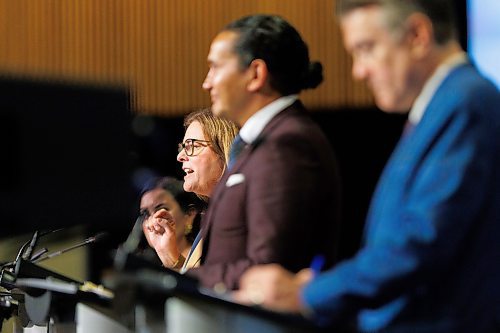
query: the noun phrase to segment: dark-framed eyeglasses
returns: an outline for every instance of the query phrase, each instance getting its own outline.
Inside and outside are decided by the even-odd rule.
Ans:
[[[207,147],[210,143],[210,141],[206,140],[193,139],[189,138],[191,139],[187,139],[183,142],[178,144],[178,150],[179,154],[182,150],[184,150],[186,155],[189,156],[193,156],[197,155],[201,152],[203,148]]]

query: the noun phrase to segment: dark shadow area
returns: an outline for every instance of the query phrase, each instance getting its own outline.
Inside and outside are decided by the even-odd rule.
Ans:
[[[386,114],[374,108],[372,109],[347,109],[332,111],[325,110],[312,113],[313,117],[324,131],[331,143],[337,156],[342,184],[342,216],[340,252],[341,258],[351,257],[359,247],[370,200],[380,174],[399,138],[407,115]]]
[[[99,246],[115,247],[123,238],[113,236],[124,232],[135,217],[132,209],[134,194],[130,183],[134,160],[131,154],[132,136],[130,130],[129,94],[125,87],[109,86],[78,82],[63,82],[36,80],[24,78],[0,77],[0,148],[2,152],[2,171],[0,175],[0,219],[2,226],[0,237],[7,237],[22,234],[32,234],[36,229],[42,233],[49,230],[79,226],[87,226],[89,234],[107,232],[113,235]]]

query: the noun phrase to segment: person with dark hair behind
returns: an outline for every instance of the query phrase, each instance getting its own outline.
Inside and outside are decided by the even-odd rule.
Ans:
[[[240,275],[252,265],[278,262],[294,272],[310,262],[317,253],[325,257],[326,268],[335,263],[339,221],[340,193],[336,161],[331,145],[316,123],[310,118],[297,96],[302,90],[318,86],[323,81],[321,63],[310,61],[307,46],[295,28],[278,15],[252,15],[237,20],[224,27],[212,42],[208,56],[209,69],[202,87],[210,93],[213,113],[235,122],[241,129],[232,146],[227,170],[215,189],[202,228],[204,243],[201,266],[187,272],[197,277],[203,285],[221,290],[237,288]]]
[[[180,269],[184,262],[179,260],[179,253],[183,258],[187,257],[196,236],[200,228],[201,213],[206,209],[206,203],[195,194],[191,192],[186,192],[183,188],[183,182],[172,177],[153,178],[146,184],[141,193],[140,208],[140,214],[144,217],[143,230],[148,243],[156,252],[159,258],[164,266],[173,269]],[[161,224],[154,221],[153,216],[157,219],[161,219],[166,222]]]

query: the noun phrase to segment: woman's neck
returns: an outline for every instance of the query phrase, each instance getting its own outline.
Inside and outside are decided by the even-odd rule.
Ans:
[[[182,238],[178,240],[178,246],[179,250],[184,257],[186,257],[189,253],[192,244],[189,242],[188,241],[184,235]]]

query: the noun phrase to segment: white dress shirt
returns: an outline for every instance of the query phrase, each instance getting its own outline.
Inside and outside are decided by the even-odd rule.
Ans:
[[[264,128],[277,114],[286,108],[291,105],[298,99],[298,95],[289,95],[278,98],[274,101],[258,111],[248,119],[240,130],[239,134],[245,143],[250,144],[254,142],[260,134]]]
[[[415,101],[408,116],[408,121],[414,126],[419,123],[430,101],[441,84],[450,72],[455,68],[463,64],[468,62],[467,54],[464,51],[451,56],[441,63],[430,78],[426,82],[421,92]]]

